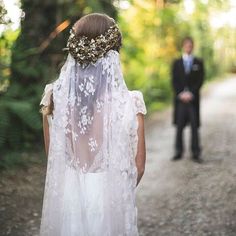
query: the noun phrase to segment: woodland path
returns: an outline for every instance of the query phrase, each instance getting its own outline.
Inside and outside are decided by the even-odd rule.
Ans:
[[[236,236],[236,76],[232,76],[224,80],[211,83],[204,91],[202,102],[202,114],[201,141],[203,148],[203,164],[192,163],[188,151],[183,160],[176,162],[170,162],[173,152],[174,129],[171,125],[171,109],[156,113],[148,119],[146,125],[147,159],[146,171],[141,183],[137,190],[138,220],[140,236],[203,236],[207,235],[220,236]],[[38,163],[23,169],[0,172],[0,236],[10,235],[15,236],[37,236],[39,228],[46,164]],[[187,128],[185,137],[189,140],[189,132]]]
[[[222,236],[236,236],[236,76],[232,76],[222,81],[214,82],[205,89],[202,101],[202,113],[201,144],[203,148],[202,158],[204,159],[204,164],[198,164],[191,161],[191,153],[187,152],[183,160],[176,162],[171,162],[170,160],[173,154],[174,129],[171,125],[171,109],[165,111],[159,114],[158,113],[147,122],[147,163],[145,175],[138,189],[137,204],[138,202],[140,236],[203,236],[207,235]],[[189,134],[190,130],[186,129],[185,134],[187,139],[184,141],[189,141]],[[187,150],[189,146],[189,142],[185,142]]]

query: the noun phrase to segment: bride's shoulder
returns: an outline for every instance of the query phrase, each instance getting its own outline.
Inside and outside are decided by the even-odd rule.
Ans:
[[[44,89],[44,90],[40,104],[40,105],[47,106],[51,103],[50,102],[53,90],[53,83],[49,83],[51,84],[47,84]]]
[[[134,103],[135,111],[136,109],[136,114],[141,113],[145,115],[147,113],[145,103],[142,92],[137,90],[131,90],[133,91],[129,91],[130,96],[131,96]]]

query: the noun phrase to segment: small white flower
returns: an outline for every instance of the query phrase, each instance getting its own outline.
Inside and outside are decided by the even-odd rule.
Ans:
[[[66,127],[65,132],[66,134],[70,134],[71,133],[71,129],[67,128]]]
[[[90,82],[94,83],[94,76],[89,76],[88,79]]]
[[[72,136],[75,142],[76,141],[78,137],[78,133],[77,135],[73,130],[72,132]]]
[[[85,114],[87,110],[87,106],[83,106],[83,108],[81,110],[81,114]]]
[[[77,104],[75,105],[79,106],[81,102],[81,97],[78,97],[77,102]]]
[[[88,144],[90,147],[90,151],[93,152],[95,151],[98,146],[98,145],[95,139],[94,138],[90,138]]]
[[[98,113],[101,112],[101,108],[103,107],[103,102],[98,100],[97,98],[96,102],[97,110]]]
[[[82,128],[80,132],[80,134],[85,134],[85,130],[87,129]]]
[[[82,125],[85,126],[88,124],[88,120],[86,115],[84,113],[81,118]]]
[[[80,91],[82,92],[84,89],[84,84],[81,83],[79,86]]]
[[[87,92],[92,94],[93,96],[95,91],[93,84],[91,82],[87,82],[86,86],[86,90]]]

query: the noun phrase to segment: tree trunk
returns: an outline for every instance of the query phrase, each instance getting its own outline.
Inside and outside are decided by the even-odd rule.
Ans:
[[[25,18],[21,21],[21,32],[14,45],[12,51],[10,86],[4,96],[6,101],[4,109],[0,107],[0,114],[1,110],[5,114],[8,110],[7,119],[8,126],[3,133],[9,134],[0,144],[6,148],[18,149],[20,145],[23,149],[27,144],[27,147],[32,147],[34,143],[38,143],[42,141],[40,116],[39,111],[39,103],[42,92],[43,86],[55,79],[63,62],[65,54],[62,50],[66,45],[67,40],[71,26],[77,19],[86,13],[98,11],[107,13],[114,17],[117,13],[112,3],[112,0],[103,0],[101,1],[87,0],[21,0],[22,8],[25,14]]]

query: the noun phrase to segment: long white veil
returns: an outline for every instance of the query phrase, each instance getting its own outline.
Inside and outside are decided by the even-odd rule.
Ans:
[[[77,235],[82,236],[100,236],[137,235],[135,197],[135,191],[137,175],[135,163],[135,158],[137,147],[137,122],[134,102],[127,88],[122,75],[118,52],[111,50],[104,57],[99,59],[95,64],[90,64],[84,68],[79,65],[70,54],[62,68],[59,78],[53,84],[53,97],[54,107],[52,123],[50,130],[50,143],[47,174],[41,228],[41,236]]]

